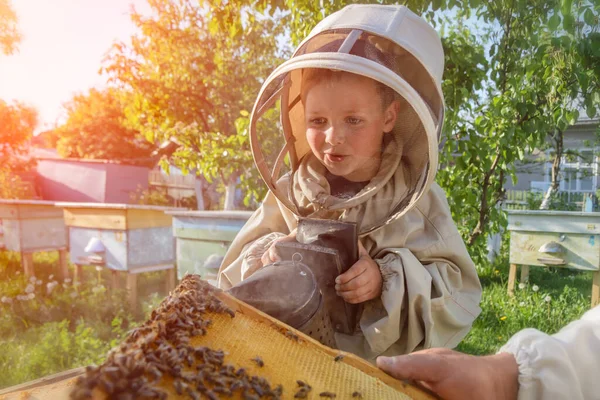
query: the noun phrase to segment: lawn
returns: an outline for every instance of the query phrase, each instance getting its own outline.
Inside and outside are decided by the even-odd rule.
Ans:
[[[547,333],[554,333],[570,322],[577,319],[590,308],[591,298],[592,274],[557,268],[530,267],[529,283],[523,285],[515,284],[515,296],[511,298],[507,294],[507,286],[509,266],[507,258],[502,258],[493,265],[481,268],[479,274],[483,289],[481,306],[482,312],[475,322],[471,331],[458,347],[461,352],[478,355],[494,353],[514,334],[520,330],[528,327],[535,328]]]
[[[19,273],[19,262],[15,255],[3,252],[0,256],[0,372],[0,389],[68,369],[102,362],[107,351],[121,340],[127,332],[146,317],[135,318],[129,309],[123,291],[111,290],[105,286],[110,279],[107,271],[97,271],[93,268],[85,269],[85,284],[77,285],[70,281],[59,283],[52,274],[52,267],[57,263],[56,254],[46,253],[36,255],[36,270],[39,276],[30,281]],[[479,272],[483,287],[482,312],[469,334],[459,346],[459,350],[472,354],[487,354],[495,352],[514,333],[526,327],[534,327],[552,334],[569,322],[580,317],[590,306],[591,274],[557,269],[531,268],[529,283],[523,288],[517,288],[514,298],[507,297],[508,260],[501,257],[495,264],[481,267]],[[141,277],[140,295],[145,315],[166,295],[162,290],[163,276],[158,272]]]

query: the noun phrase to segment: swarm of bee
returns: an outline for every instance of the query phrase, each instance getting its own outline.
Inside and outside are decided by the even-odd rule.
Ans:
[[[233,319],[235,312],[214,296],[218,290],[194,275],[187,275],[172,295],[167,297],[143,325],[133,330],[122,344],[110,352],[105,363],[97,367],[88,367],[84,376],[79,378],[71,394],[72,400],[89,399],[99,390],[108,398],[120,400],[137,399],[166,399],[169,395],[159,387],[171,381],[176,393],[194,399],[215,399],[236,394],[244,400],[280,399],[283,391],[281,384],[274,387],[263,377],[249,375],[243,367],[238,369],[224,362],[225,354],[222,350],[217,350],[206,347],[194,347],[190,345],[190,337],[206,334],[211,322],[206,313],[228,313]]]

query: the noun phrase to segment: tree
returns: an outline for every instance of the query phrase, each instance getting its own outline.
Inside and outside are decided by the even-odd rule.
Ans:
[[[7,166],[19,170],[24,168],[23,160],[24,154],[27,150],[27,145],[37,124],[37,111],[33,108],[22,103],[16,101],[8,103],[0,99],[0,158],[4,167]]]
[[[10,104],[0,99],[0,198],[22,198],[25,194],[21,180],[17,174],[28,171],[34,166],[26,153],[28,149],[28,143],[32,135],[37,123],[37,113],[35,109],[19,102],[14,102]]]
[[[21,36],[17,28],[17,16],[13,9],[9,0],[0,0],[0,53],[7,55],[14,53],[17,45],[21,40]]]
[[[189,0],[147,0],[153,12],[151,17],[143,17],[133,9],[131,17],[139,32],[128,43],[116,43],[109,55],[104,70],[113,82],[131,91],[132,97],[126,108],[128,124],[143,133],[150,142],[173,140],[182,145],[172,156],[173,162],[185,171],[196,170],[208,179],[218,178],[224,181],[231,195],[238,179],[248,185],[250,194],[261,197],[265,190],[253,168],[248,136],[245,131],[238,133],[235,120],[244,117],[253,104],[261,82],[281,60],[275,38],[284,32],[279,18],[268,18],[248,7],[240,11],[244,16],[244,25],[232,24],[224,31],[217,28],[211,11]]]
[[[579,115],[579,109],[584,108],[589,118],[594,118],[600,105],[600,39],[598,15],[600,8],[587,1],[580,1],[575,4],[565,1],[549,20],[549,25],[552,35],[547,41],[543,62],[546,67],[544,74],[548,86],[547,95],[546,112],[553,125],[548,135],[548,146],[552,151],[551,183],[539,208],[547,210],[559,189],[561,162],[563,157],[567,152],[569,156],[582,157],[578,152],[564,149],[564,133],[567,128],[577,122]]]
[[[64,106],[68,115],[66,123],[56,129],[53,133],[57,138],[57,149],[59,154],[64,157],[96,159],[125,160],[142,162],[148,159],[155,147],[135,130],[124,125],[124,105],[127,94],[113,88],[108,88],[101,91],[92,88],[87,94],[76,94],[71,101]]]

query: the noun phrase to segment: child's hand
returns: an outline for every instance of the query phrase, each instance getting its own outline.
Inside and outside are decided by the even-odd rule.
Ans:
[[[296,229],[294,229],[288,236],[282,237],[273,241],[268,250],[262,255],[261,261],[264,266],[271,264],[277,261],[281,261],[281,256],[277,253],[277,249],[274,245],[279,242],[294,241],[296,240]]]
[[[347,271],[336,278],[336,284],[335,288],[338,295],[342,297],[347,302],[353,304],[361,303],[376,298],[380,296],[382,291],[382,276],[378,265],[369,255],[359,240],[359,260]]]

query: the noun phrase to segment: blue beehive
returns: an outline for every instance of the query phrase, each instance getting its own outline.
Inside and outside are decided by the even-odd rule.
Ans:
[[[176,251],[178,270],[178,274],[180,278],[187,273],[199,274],[213,284],[216,284],[216,277],[222,258],[233,240],[252,214],[247,211],[176,211],[167,213],[173,216],[173,234],[176,239]]]

